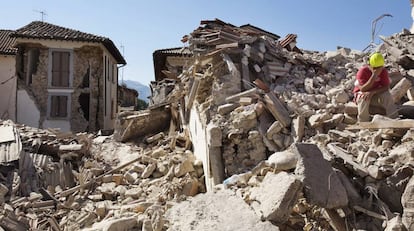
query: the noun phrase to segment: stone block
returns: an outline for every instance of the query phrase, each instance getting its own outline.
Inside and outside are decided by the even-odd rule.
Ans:
[[[102,220],[104,221],[94,223],[91,229],[92,230],[103,230],[108,231],[129,230],[137,230],[138,226],[138,221],[137,216],[127,216],[129,217],[115,218],[115,217],[108,219]]]
[[[198,184],[199,184],[197,180],[196,179],[192,179],[184,185],[182,191],[184,195],[189,196],[195,196],[198,192]]]
[[[130,197],[134,199],[139,199],[139,198],[143,192],[143,190],[139,188],[132,188],[127,190],[126,189],[125,196],[126,197]]]
[[[136,172],[131,171],[127,171],[124,175],[124,179],[129,183],[132,184],[136,182],[138,178],[138,173]]]
[[[102,218],[106,215],[107,211],[107,208],[112,204],[111,201],[105,200],[106,201],[101,201],[96,203],[95,206],[96,206],[95,208],[95,212],[98,216]]]
[[[414,101],[414,87],[411,87],[411,88],[407,90],[407,96],[409,100],[410,101]]]
[[[250,97],[241,97],[239,100],[240,105],[244,106],[251,105],[253,103],[253,99]]]
[[[295,142],[301,141],[304,135],[305,122],[305,118],[302,116],[300,115],[293,119],[292,124],[292,130],[291,128],[293,135],[292,133]]]
[[[156,163],[151,163],[143,170],[145,171],[141,174],[141,178],[145,179],[146,178],[150,177],[152,173],[153,173],[157,166]]]
[[[214,147],[218,147],[222,146],[222,132],[220,128],[214,124],[213,123],[209,123],[207,126],[207,141],[209,146]]]
[[[412,86],[412,82],[408,79],[406,78],[402,78],[390,91],[390,93],[394,101],[394,103],[398,103],[404,95],[406,95],[408,91]]]
[[[266,132],[266,136],[268,139],[272,139],[273,135],[274,134],[279,133],[284,127],[279,121],[275,121],[267,130]]]
[[[345,104],[344,113],[350,115],[357,115],[358,113],[358,106],[353,102],[349,102]]]
[[[278,171],[281,171],[293,169],[296,167],[298,156],[290,150],[284,150],[286,151],[276,152],[269,156],[269,158],[265,161],[267,165],[273,168]]]
[[[402,219],[400,215],[398,213],[398,215],[394,217],[386,222],[386,229],[385,227],[384,231],[407,231],[407,230],[403,223],[402,224]]]
[[[403,212],[402,219],[403,223],[408,230],[414,230],[414,177],[411,177],[410,181],[409,181],[401,198],[401,200],[403,208]]]
[[[280,229],[268,221],[261,221],[247,204],[243,200],[243,199],[236,195],[230,190],[220,190],[214,193],[210,192],[196,195],[192,200],[184,201],[176,204],[165,213],[166,219],[170,221],[170,225],[169,229],[174,230],[239,230],[237,231],[248,230],[277,231]]]
[[[121,174],[113,174],[112,177],[112,181],[116,183],[116,185],[119,185],[123,183],[124,179],[123,175]]]
[[[190,159],[186,159],[186,160],[179,164],[175,166],[174,171],[174,173],[176,177],[180,177],[186,174],[186,173],[194,171],[194,168],[191,160]]]
[[[253,188],[251,192],[251,197],[255,202],[251,203],[253,208],[257,214],[261,214],[262,218],[269,221],[283,223],[287,221],[289,216],[296,201],[298,193],[299,193],[302,185],[300,181],[293,176],[285,172],[281,172],[276,174],[268,172],[259,187]]]
[[[304,192],[306,197],[309,202],[324,208],[338,208],[347,206],[348,202],[348,198],[345,187],[344,187],[336,173],[329,162],[323,158],[323,155],[320,149],[314,144],[297,143],[292,146],[295,153],[299,155],[299,157],[295,171],[295,174],[301,178],[304,184]]]

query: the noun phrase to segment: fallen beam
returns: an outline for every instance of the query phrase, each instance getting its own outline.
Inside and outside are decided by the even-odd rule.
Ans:
[[[55,197],[65,197],[79,190],[89,186],[100,180],[105,176],[113,173],[127,166],[140,160],[141,160],[143,155],[148,155],[148,153],[146,154],[140,155],[140,156],[115,168],[107,172],[102,174],[87,182],[83,184],[79,185],[76,186],[66,190],[55,193]]]
[[[361,177],[365,177],[365,176],[369,175],[369,172],[362,166],[358,163],[353,160],[353,156],[344,151],[343,149],[337,146],[332,143],[329,143],[328,146],[329,150],[333,153],[333,155],[338,157],[342,159],[344,162],[349,164],[358,172]]]
[[[370,129],[383,129],[402,128],[409,129],[414,127],[414,120],[410,119],[404,119],[402,120],[385,120],[369,122],[360,122],[357,124],[348,126],[344,129],[349,130]]]

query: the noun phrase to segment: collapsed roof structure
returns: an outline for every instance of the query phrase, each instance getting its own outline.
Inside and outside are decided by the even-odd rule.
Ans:
[[[413,224],[412,201],[413,181],[414,123],[412,119],[414,63],[414,49],[410,45],[414,35],[405,30],[388,38],[382,37],[383,43],[378,49],[385,55],[392,82],[391,95],[398,106],[401,118],[394,120],[376,114],[372,122],[356,124],[356,106],[352,101],[352,89],[355,75],[359,67],[366,63],[368,54],[339,46],[336,51],[320,52],[308,51],[297,48],[294,34],[281,38],[253,26],[239,27],[217,20],[201,20],[201,25],[181,40],[187,44],[182,57],[175,48],[168,60],[170,48],[153,52],[163,61],[156,64],[160,74],[152,86],[154,96],[149,110],[134,112],[129,111],[118,114],[114,136],[79,135],[78,139],[65,138],[63,147],[41,145],[26,152],[50,152],[62,163],[79,163],[72,166],[73,177],[38,194],[18,195],[4,204],[0,225],[8,229],[23,219],[19,231],[29,227],[74,230],[83,228],[87,230],[133,229],[150,230],[210,230],[224,227],[229,230],[348,230],[388,230],[405,226],[409,231]],[[26,138],[23,144],[32,147],[47,141]],[[21,127],[17,126],[25,138],[34,135]],[[10,137],[2,143],[18,142]],[[68,168],[63,165],[55,168]]]

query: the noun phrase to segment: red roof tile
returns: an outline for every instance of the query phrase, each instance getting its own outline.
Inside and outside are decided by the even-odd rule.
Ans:
[[[38,21],[34,21],[29,24],[21,28],[16,30],[12,35],[12,37],[21,38],[45,39],[56,40],[63,40],[76,41],[91,42],[102,43],[108,50],[116,59],[119,64],[126,64],[125,60],[121,54],[112,41],[108,38],[87,33],[59,26],[44,22]]]

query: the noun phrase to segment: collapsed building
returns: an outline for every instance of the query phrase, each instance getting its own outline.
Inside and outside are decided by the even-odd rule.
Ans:
[[[9,38],[13,43],[9,45],[15,48],[12,62],[6,67],[16,71],[11,75],[18,77],[12,79],[14,91],[10,93],[10,97],[15,99],[9,105],[16,114],[15,120],[19,123],[41,128],[59,128],[63,131],[81,132],[86,131],[94,132],[100,130],[113,130],[114,120],[117,110],[118,65],[125,65],[126,61],[112,41],[108,38],[44,22],[35,21],[10,33]],[[15,117],[5,117],[11,119]]]
[[[0,226],[9,230],[45,229],[54,230],[209,230],[215,229],[240,230],[411,230],[413,226],[413,215],[412,211],[414,131],[413,106],[414,49],[410,45],[413,35],[406,30],[382,40],[379,50],[385,55],[392,82],[391,94],[399,109],[400,119],[388,119],[377,113],[370,122],[356,124],[356,106],[352,101],[352,91],[355,75],[359,67],[366,63],[367,53],[340,47],[335,51],[321,52],[301,50],[296,45],[296,35],[291,34],[282,39],[251,25],[238,27],[217,19],[201,21],[201,25],[182,39],[188,46],[184,49],[166,49],[155,52],[161,60],[157,80],[152,84],[153,96],[149,110],[121,112],[116,119],[114,135],[81,134],[71,135],[3,123],[8,136],[0,141],[9,153],[26,153],[48,159],[47,165],[33,156],[32,167],[24,167],[4,177],[2,190],[3,200]],[[4,168],[14,169],[25,159],[20,156],[1,161]],[[24,169],[31,169],[30,174],[22,174]]]

